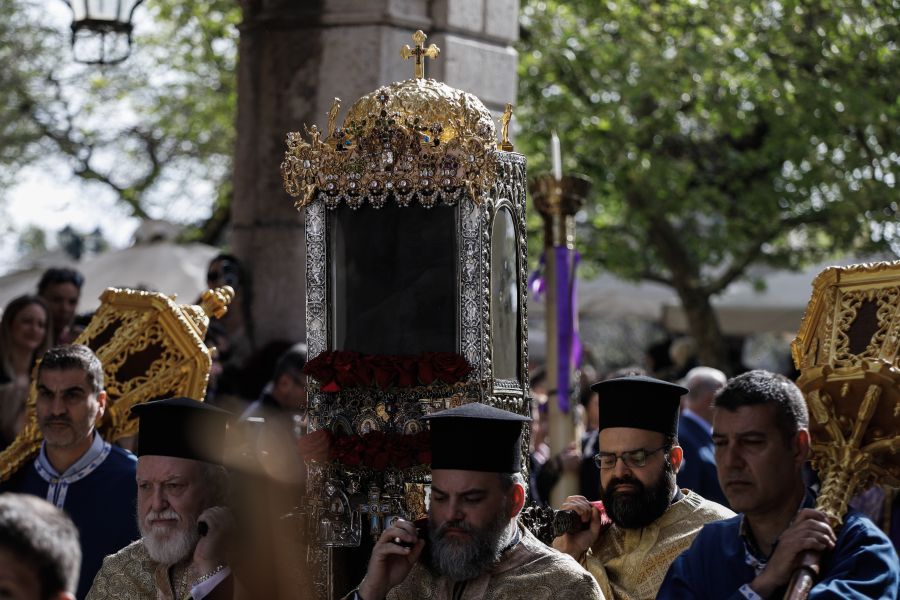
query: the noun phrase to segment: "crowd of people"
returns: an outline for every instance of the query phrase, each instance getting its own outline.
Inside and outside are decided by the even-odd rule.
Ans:
[[[532,375],[533,413],[529,418],[475,402],[429,415],[432,479],[427,523],[390,520],[374,544],[365,576],[347,597],[362,600],[430,598],[586,598],[626,600],[657,598],[781,598],[793,573],[810,551],[820,554],[821,569],[810,598],[899,598],[900,580],[896,543],[866,516],[851,508],[839,528],[815,507],[817,483],[809,467],[809,416],[801,391],[784,376],[757,369],[730,379],[714,368],[684,364],[665,381],[633,366],[590,379],[582,398],[585,430],[579,441],[553,455],[546,446],[546,386],[539,369]],[[34,376],[37,423],[43,438],[39,454],[0,485],[0,588],[18,598],[215,600],[238,598],[313,597],[303,554],[282,519],[304,492],[303,459],[321,451],[306,425],[305,346],[286,342],[261,353],[253,346],[243,302],[232,305],[232,318],[209,330],[219,352],[207,402],[183,398],[160,399],[134,408],[140,425],[134,454],[103,438],[97,427],[108,405],[102,364],[89,347],[71,342],[79,331],[75,317],[82,278],[73,270],[55,269],[47,272],[36,294],[13,299],[0,320],[0,364],[4,389],[26,389]],[[551,547],[539,541],[517,518],[527,503],[547,504],[551,488],[565,471],[576,473],[581,490],[561,503],[583,525],[559,532]],[[208,283],[241,289],[246,279],[234,257],[221,255],[210,264]],[[7,442],[22,425],[24,398],[3,396],[3,427]],[[529,481],[522,477],[523,443],[531,430]],[[250,368],[265,373],[251,394],[245,378]]]

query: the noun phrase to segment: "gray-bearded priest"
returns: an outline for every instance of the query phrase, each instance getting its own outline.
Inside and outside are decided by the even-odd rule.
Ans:
[[[431,415],[432,487],[429,511],[429,541],[419,540],[413,523],[401,519],[383,532],[373,550],[366,575],[358,590],[349,596],[363,600],[411,600],[415,599],[492,600],[515,598],[567,600],[603,599],[595,580],[574,559],[548,547],[516,522],[525,500],[524,480],[521,475],[522,427],[528,418],[478,403],[471,403]]]

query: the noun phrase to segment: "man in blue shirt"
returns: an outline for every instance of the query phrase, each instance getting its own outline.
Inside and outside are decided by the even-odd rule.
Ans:
[[[690,489],[707,499],[728,507],[728,502],[719,485],[715,461],[713,441],[711,435],[714,408],[712,402],[716,392],[726,384],[727,379],[722,370],[701,366],[690,370],[684,378],[684,385],[689,391],[682,399],[683,409],[679,417],[678,430],[678,439],[683,451],[683,463],[676,477],[679,487]]]
[[[116,552],[138,537],[136,518],[136,458],[130,453],[103,440],[95,428],[105,412],[107,402],[102,365],[96,355],[85,345],[66,345],[52,348],[46,353],[38,367],[37,377],[36,416],[44,439],[38,457],[15,473],[0,489],[39,496],[67,513],[78,528],[82,552],[82,558],[77,597],[84,598],[105,556]]]
[[[758,369],[732,379],[716,397],[713,430],[719,481],[734,510],[742,513],[728,520],[706,524],[692,544],[670,567],[659,593],[658,599],[743,599],[782,598],[791,577],[806,550],[822,553],[821,574],[808,598],[873,599],[897,600],[900,587],[900,565],[895,551],[885,534],[866,518],[852,510],[845,515],[842,527],[836,533],[828,523],[825,514],[813,508],[815,500],[804,486],[801,471],[809,455],[808,411],[801,391],[785,377]]]

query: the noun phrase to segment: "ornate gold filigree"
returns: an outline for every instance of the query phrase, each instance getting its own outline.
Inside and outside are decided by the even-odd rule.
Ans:
[[[797,382],[806,395],[811,418],[812,460],[824,482],[818,501],[818,507],[829,515],[833,525],[839,524],[851,498],[860,490],[876,482],[891,486],[900,484],[900,436],[896,434],[900,426],[900,416],[894,408],[900,403],[900,369],[879,360],[867,360],[856,366],[835,369],[828,366],[810,369],[803,372]]]
[[[833,363],[837,366],[849,366],[867,358],[878,358],[885,348],[888,332],[897,309],[900,288],[895,287],[879,289],[851,290],[839,296],[839,311],[837,315],[837,326],[835,330],[834,346],[831,351]],[[864,303],[873,303],[876,307],[876,328],[862,352],[852,352],[851,347],[850,332]]]
[[[818,365],[828,364],[847,366],[864,359],[878,357],[893,363],[900,349],[900,341],[897,334],[900,330],[900,305],[897,300],[900,295],[900,261],[861,264],[842,267],[830,267],[819,274],[813,282],[813,292],[796,337],[792,344],[792,356],[798,369]],[[851,352],[849,334],[864,301],[876,304],[876,327],[863,352]]]
[[[792,348],[795,363],[802,372],[796,383],[805,394],[809,408],[812,458],[824,482],[816,505],[826,513],[835,527],[841,523],[850,499],[861,489],[874,483],[892,486],[900,485],[900,377],[898,350],[900,334],[900,262],[828,268],[813,282],[813,294]]]
[[[405,506],[407,514],[413,521],[421,518],[427,517],[427,509],[425,484],[417,483],[404,483],[405,493]]]
[[[393,197],[401,206],[416,200],[428,208],[440,201],[452,205],[465,196],[479,203],[497,179],[496,132],[492,115],[477,97],[431,79],[415,78],[382,87],[358,100],[350,109],[342,127],[334,127],[337,111],[330,111],[327,137],[323,140],[317,126],[307,128],[305,137],[298,132],[287,133],[287,149],[281,168],[285,190],[296,199],[295,206],[299,209],[319,198],[331,209],[343,203],[356,209],[366,202],[377,208]]]
[[[339,112],[341,104],[341,98],[335,97],[327,115],[328,119],[328,136],[333,137],[336,132],[336,124],[337,116]]]
[[[108,442],[137,434],[137,421],[130,417],[130,410],[136,404],[159,398],[185,396],[203,400],[211,362],[210,353],[203,341],[211,316],[222,316],[235,292],[228,286],[204,292],[201,306],[175,304],[173,299],[161,293],[109,288],[101,296],[101,304],[87,327],[74,341],[88,346],[95,352],[103,365],[109,405],[99,430]],[[42,439],[35,412],[35,387],[33,382],[27,405],[27,423],[25,428],[7,449],[0,453],[0,480],[6,480],[38,452]]]

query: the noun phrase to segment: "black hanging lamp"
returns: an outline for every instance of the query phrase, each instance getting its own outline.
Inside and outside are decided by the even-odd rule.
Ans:
[[[87,64],[115,64],[123,61],[130,55],[133,28],[132,17],[136,7],[144,0],[63,0],[73,12],[72,33],[73,56],[76,61]]]

